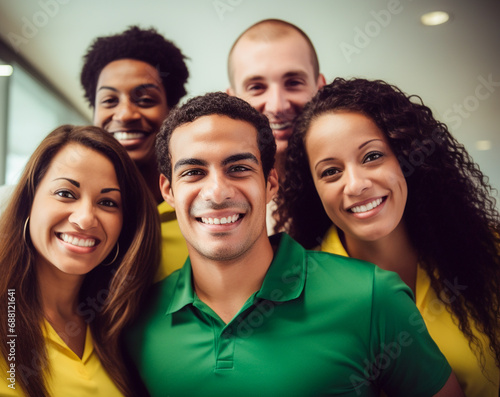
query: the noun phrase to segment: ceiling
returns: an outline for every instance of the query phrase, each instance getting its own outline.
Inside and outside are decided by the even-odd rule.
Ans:
[[[102,0],[98,2],[67,0],[28,0],[18,1],[0,0],[0,36],[43,75],[83,113],[90,118],[91,112],[84,100],[79,80],[82,57],[94,37],[117,33],[134,24],[144,27],[154,27],[167,38],[175,42],[189,58],[188,65],[190,72],[187,98],[210,91],[226,90],[228,83],[226,73],[226,58],[233,41],[246,28],[258,20],[269,18],[280,18],[296,24],[309,35],[318,52],[321,70],[329,82],[337,76],[348,77],[353,76],[382,79],[397,85],[406,93],[420,95],[440,120],[446,122],[457,139],[464,144],[496,188],[500,188],[500,45],[500,1],[481,0],[308,0],[177,0]],[[451,21],[441,26],[425,27],[418,21],[422,13],[442,9],[452,15]],[[489,141],[491,150],[479,150],[477,141]]]

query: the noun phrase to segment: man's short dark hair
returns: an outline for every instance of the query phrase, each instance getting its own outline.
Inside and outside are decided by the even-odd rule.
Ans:
[[[186,58],[179,49],[170,41],[166,39],[154,29],[143,29],[133,26],[123,32],[115,35],[95,38],[84,57],[84,63],[81,73],[81,83],[85,91],[85,96],[91,107],[95,106],[97,82],[102,69],[111,62],[122,59],[133,59],[147,63],[156,68],[161,79],[166,93],[168,107],[173,108],[186,93],[184,86],[189,76],[189,72],[185,63]]]
[[[156,149],[157,159],[159,166],[159,171],[171,181],[172,173],[171,155],[169,149],[169,143],[174,130],[184,124],[194,121],[202,116],[215,115],[226,116],[236,120],[241,120],[250,123],[257,130],[257,142],[260,153],[263,171],[266,181],[270,171],[274,166],[276,148],[276,144],[267,117],[260,113],[245,101],[241,99],[222,92],[215,92],[195,97],[186,102],[183,106],[172,111],[162,125],[156,139]]]

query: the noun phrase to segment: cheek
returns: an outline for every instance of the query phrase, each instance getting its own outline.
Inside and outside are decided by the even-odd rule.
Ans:
[[[300,102],[301,106],[305,106],[306,103],[310,101],[313,96],[314,96],[315,92],[313,89],[309,89],[304,92],[302,92],[300,96],[297,98],[297,102]]]
[[[401,171],[400,170],[389,174],[387,172],[386,179],[386,183],[390,188],[394,194],[396,201],[397,206],[403,211],[406,205],[408,192],[406,181]]]
[[[247,96],[244,98],[243,99],[247,102],[254,108],[260,111],[260,110],[264,105],[266,101],[265,100],[265,95],[262,95],[257,98],[258,97]]]
[[[326,212],[330,219],[334,219],[338,217],[337,215],[339,206],[338,199],[338,192],[334,189],[332,185],[316,184],[316,182],[314,183],[323,206]]]
[[[112,111],[103,109],[96,108],[94,112],[93,121],[94,125],[102,128],[103,126],[104,120],[112,115]]]
[[[50,216],[51,211],[50,210],[51,206],[47,203],[35,197],[32,206],[30,214],[30,229],[44,224],[48,225],[48,221],[50,220],[51,214]]]
[[[156,136],[156,134],[159,130],[163,122],[166,118],[168,114],[167,112],[161,111],[157,109],[156,110],[150,109],[147,111],[142,111],[141,113],[146,122],[152,126],[154,126],[154,132],[155,132],[154,136]]]
[[[193,192],[185,191],[177,186],[175,190],[175,195],[172,195],[175,206],[177,216],[183,216],[187,217],[191,209],[196,207],[198,195],[197,192]]]
[[[100,221],[107,235],[109,240],[113,241],[117,241],[120,235],[123,228],[123,216],[110,215],[103,218],[102,217]]]
[[[52,229],[61,222],[64,218],[61,214],[53,211],[48,210],[48,208],[41,209],[41,207],[33,205],[32,212],[30,216],[29,227],[29,231],[30,237],[36,249],[39,250],[42,242],[48,236],[50,236]]]
[[[117,221],[115,218],[114,223],[114,225],[117,238],[120,234],[123,228],[123,218],[124,217],[120,216]]]
[[[386,173],[386,181],[387,185],[392,187],[392,189],[399,192],[406,197],[407,195],[407,186],[406,181],[400,169],[399,168],[394,170],[394,171],[390,173]]]

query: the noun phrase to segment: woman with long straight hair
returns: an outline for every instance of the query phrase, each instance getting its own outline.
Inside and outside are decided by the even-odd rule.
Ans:
[[[45,138],[30,158],[0,222],[0,296],[3,303],[0,312],[0,332],[2,336],[0,366],[4,375],[0,387],[0,396],[142,396],[143,389],[122,351],[121,331],[139,312],[142,292],[151,284],[158,266],[160,233],[158,215],[147,187],[125,150],[111,135],[97,127],[77,127],[66,125],[54,130]]]

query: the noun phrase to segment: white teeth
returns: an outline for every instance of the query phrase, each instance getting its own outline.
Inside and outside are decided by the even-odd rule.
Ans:
[[[215,225],[221,224],[225,224],[232,223],[236,222],[239,218],[239,214],[234,214],[236,215],[226,217],[218,218],[201,218],[202,222],[206,224],[217,224]]]
[[[141,138],[145,135],[144,133],[126,132],[116,132],[112,135],[118,140],[127,140]]]
[[[270,123],[270,125],[271,129],[276,130],[288,128],[292,126],[292,123],[290,122],[286,122],[284,123]]]
[[[68,235],[64,233],[60,233],[60,237],[63,241],[72,245],[78,246],[81,247],[92,247],[96,244],[94,239],[81,239],[71,236]]]
[[[350,209],[351,212],[355,213],[359,213],[366,212],[375,208],[381,204],[383,200],[381,199],[383,198],[379,198],[365,205],[357,206]]]

